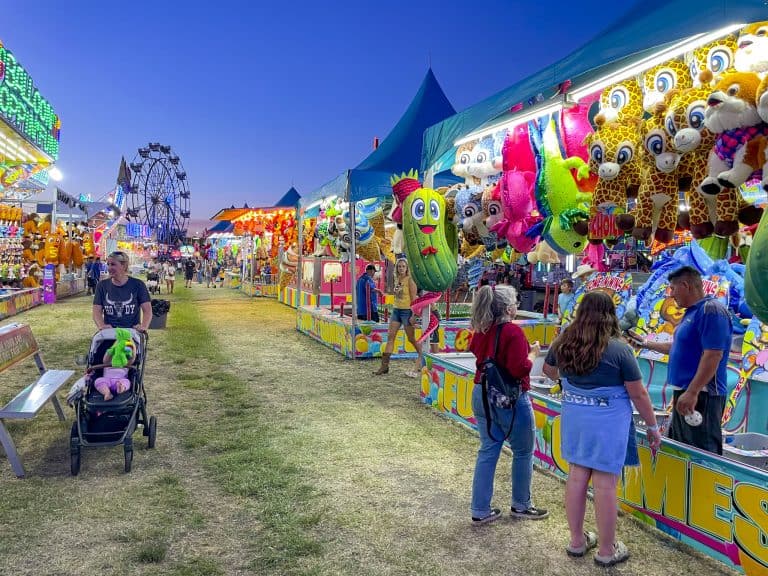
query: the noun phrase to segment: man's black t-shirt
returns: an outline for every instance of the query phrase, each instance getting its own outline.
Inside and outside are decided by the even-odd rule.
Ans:
[[[131,328],[140,323],[140,305],[146,302],[150,302],[150,297],[144,282],[130,276],[123,286],[115,286],[110,278],[99,283],[96,288],[93,304],[103,306],[104,322],[114,327]]]

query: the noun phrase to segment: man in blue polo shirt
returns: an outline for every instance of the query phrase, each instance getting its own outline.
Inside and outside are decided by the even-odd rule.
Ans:
[[[356,313],[359,320],[370,320],[375,322],[379,322],[379,318],[377,302],[377,292],[379,292],[373,279],[377,268],[372,264],[368,264],[365,271],[356,282]]]
[[[732,326],[729,314],[724,305],[709,295],[705,297],[701,275],[695,268],[685,266],[668,275],[672,296],[679,307],[687,309],[675,332],[672,342],[644,342],[645,348],[669,355],[668,372],[668,383],[676,388],[673,395],[674,410],[671,419],[668,436],[672,439],[718,454],[722,454],[722,437],[721,422],[726,400],[727,384],[727,364],[732,338]],[[703,422],[698,426],[690,426],[683,418],[695,410],[703,416]]]

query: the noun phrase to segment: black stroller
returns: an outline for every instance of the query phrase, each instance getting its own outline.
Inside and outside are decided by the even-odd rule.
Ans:
[[[146,275],[147,282],[146,283],[147,288],[150,294],[160,294],[160,278],[158,273],[154,271],[149,271]]]
[[[78,475],[81,465],[81,448],[86,447],[110,447],[122,444],[124,448],[125,473],[130,472],[133,455],[133,435],[138,425],[142,427],[143,435],[148,437],[148,448],[155,448],[157,422],[155,415],[148,418],[146,393],[142,382],[147,352],[148,335],[130,329],[137,351],[135,360],[128,373],[131,386],[128,391],[118,394],[107,402],[94,385],[95,380],[103,374],[103,357],[108,348],[114,343],[116,337],[115,328],[108,328],[96,333],[93,337],[87,361],[87,373],[73,386],[67,400],[75,409],[75,421],[72,426],[70,440],[71,474]]]

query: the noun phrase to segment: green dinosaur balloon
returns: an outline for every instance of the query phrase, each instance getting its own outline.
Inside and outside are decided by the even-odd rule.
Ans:
[[[540,235],[553,249],[562,254],[578,254],[586,248],[591,194],[580,191],[570,170],[577,170],[577,178],[581,180],[589,177],[589,166],[583,159],[577,156],[563,158],[560,148],[554,119],[550,117],[542,134],[539,138],[537,129],[532,131],[540,162],[536,191],[536,199],[539,210],[546,216],[540,225]]]
[[[116,339],[113,345],[107,351],[112,360],[112,366],[122,368],[128,366],[129,362],[133,355],[133,342],[131,334],[129,330],[122,328],[116,328]]]

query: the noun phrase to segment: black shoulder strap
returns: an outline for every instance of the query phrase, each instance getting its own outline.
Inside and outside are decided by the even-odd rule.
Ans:
[[[500,337],[503,327],[505,323],[499,323],[501,324],[497,324],[497,329],[495,337],[494,350],[492,359],[495,361],[496,359]]]

